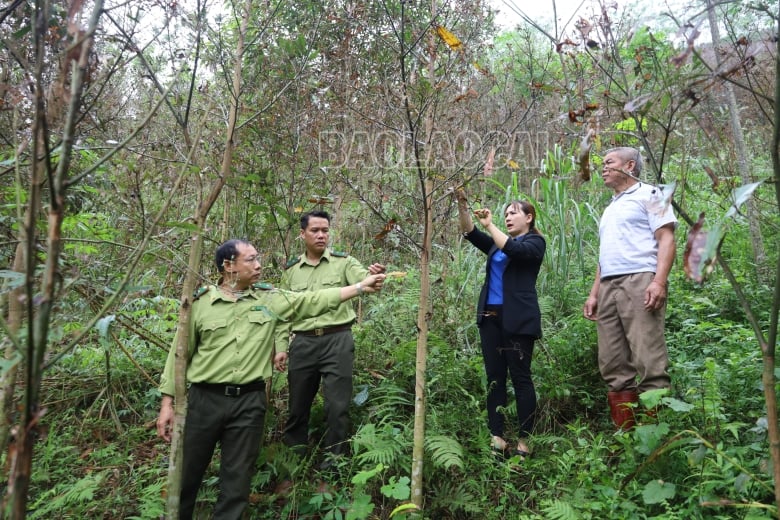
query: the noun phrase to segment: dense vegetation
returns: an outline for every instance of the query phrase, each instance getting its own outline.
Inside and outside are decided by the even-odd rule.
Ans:
[[[34,447],[24,508],[29,518],[157,518],[165,516],[170,447],[155,437],[159,375],[175,332],[189,272],[202,284],[215,279],[210,255],[227,237],[248,237],[262,254],[266,280],[277,281],[286,258],[297,251],[297,214],[318,206],[334,213],[334,246],[402,274],[389,279],[382,294],[359,301],[351,457],[342,463],[328,493],[319,493],[316,463],[295,458],[279,441],[286,408],[285,374],[273,377],[266,442],[253,484],[250,518],[388,518],[409,515],[420,294],[428,291],[424,506],[419,518],[442,519],[777,518],[778,514],[763,370],[776,341],[779,217],[775,158],[776,40],[778,6],[729,2],[718,7],[723,47],[697,34],[707,26],[706,3],[647,23],[636,6],[593,6],[575,24],[553,29],[530,22],[499,35],[483,1],[433,2],[317,0],[216,5],[139,2],[103,6],[91,48],[84,39],[91,6],[12,2],[0,12],[0,205],[3,315],[4,463],[8,496],[21,486],[23,438]],[[641,147],[648,160],[645,181],[675,187],[674,203],[681,220],[667,319],[673,390],[644,397],[638,429],[615,433],[595,360],[595,326],[580,315],[596,266],[598,216],[610,196],[597,175],[601,153],[616,143]],[[533,354],[539,413],[531,457],[518,466],[497,462],[490,451],[484,408],[484,377],[473,313],[485,258],[460,242],[451,190],[464,185],[473,203],[499,211],[507,200],[521,196],[534,202],[549,247],[538,285],[546,334]],[[714,270],[696,284],[683,270],[687,234],[702,213],[715,243],[702,248],[720,259],[701,268]],[[213,467],[201,496],[204,512],[215,499],[217,474]],[[431,236],[430,263],[420,265],[426,232]],[[295,486],[283,495],[278,485],[290,478]]]

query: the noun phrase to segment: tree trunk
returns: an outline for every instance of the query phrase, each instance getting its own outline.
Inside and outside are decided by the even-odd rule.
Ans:
[[[769,438],[769,445],[772,462],[775,497],[775,505],[777,509],[777,516],[780,520],[780,428],[778,421],[775,368],[776,364],[776,347],[778,327],[778,316],[780,312],[780,256],[776,263],[774,286],[774,293],[770,318],[768,341],[762,344],[763,369],[762,378],[767,408],[767,414]],[[776,206],[780,210],[780,182],[776,182],[780,177],[780,61],[775,60],[775,85],[773,131],[771,153],[773,169]],[[775,48],[776,56],[780,56],[780,40],[778,40]],[[780,31],[780,20],[775,28]]]
[[[412,501],[418,508],[422,509],[423,503],[423,480],[426,400],[427,335],[431,316],[430,279],[430,252],[432,248],[432,184],[429,179],[425,184],[425,218],[423,244],[420,259],[420,290],[419,307],[417,321],[418,335],[416,355],[415,380],[415,395],[413,449],[411,480]]]
[[[57,165],[52,164],[48,144],[48,112],[44,101],[45,83],[43,68],[47,59],[44,40],[47,36],[47,27],[40,24],[35,27],[35,52],[36,56],[35,87],[36,114],[33,129],[35,157],[42,158],[32,163],[31,184],[25,226],[25,281],[28,327],[24,404],[15,444],[9,457],[11,463],[8,492],[10,518],[18,519],[26,517],[27,495],[30,481],[34,443],[41,414],[39,407],[39,396],[44,359],[48,344],[48,335],[52,311],[55,305],[61,247],[61,228],[65,213],[65,194],[74,142],[74,131],[79,115],[89,55],[93,42],[93,36],[103,10],[103,1],[96,0],[85,31],[73,33],[73,49],[77,54],[77,59],[70,62],[70,96],[67,116],[63,125],[62,140]],[[41,193],[44,182],[49,182],[48,227],[46,261],[40,288],[35,287],[36,216],[41,207]],[[48,20],[49,6],[46,2],[36,5],[35,22]],[[61,70],[62,78],[68,77],[65,70]],[[72,53],[65,60],[71,60]]]
[[[774,372],[775,360],[774,348],[771,348],[769,344],[762,344],[763,361],[762,382],[764,389],[765,400],[767,408],[767,417],[770,454],[771,455],[774,481],[775,499],[775,505],[778,507],[777,516],[780,520],[780,430],[778,427],[778,405],[776,391],[776,380]]]
[[[739,172],[743,185],[754,182],[751,174],[752,166],[750,162],[741,124],[741,120],[733,84],[725,81],[723,85],[726,91],[726,99],[729,110],[729,121],[732,133]],[[761,281],[766,282],[771,274],[765,267],[768,266],[766,253],[763,242],[755,199],[751,198],[746,202],[746,212],[753,253],[756,263],[758,276]],[[721,53],[719,52],[720,38],[717,17],[713,0],[706,0],[708,17],[713,47],[716,51],[715,53],[717,69],[722,65]]]
[[[425,434],[426,400],[427,337],[431,315],[431,306],[430,257],[432,249],[433,223],[433,184],[419,148],[417,136],[419,128],[415,129],[407,95],[404,87],[404,99],[407,118],[414,149],[415,162],[421,190],[424,214],[424,222],[422,248],[420,254],[420,292],[417,322],[418,335],[416,353],[415,382],[415,400],[412,465],[411,476],[411,501],[422,511],[424,494],[423,478],[424,474],[424,446]],[[432,83],[435,73],[435,35],[431,32],[430,37],[428,67],[429,77]],[[434,123],[434,114],[432,108],[428,107],[425,117],[425,142],[430,144]],[[436,0],[431,0],[431,20],[436,18]],[[404,61],[402,57],[401,64],[404,70]],[[402,56],[405,52],[402,45]]]
[[[14,391],[16,384],[18,363],[14,363],[0,379],[0,449],[4,450],[8,442],[12,421],[12,414],[14,398]],[[22,324],[24,313],[24,308],[21,302],[24,292],[21,286],[11,290],[8,299],[8,315],[7,322],[8,330],[11,335],[16,336]],[[24,264],[25,260],[23,238],[17,246],[13,266],[15,272],[24,273]],[[16,346],[12,341],[5,348],[4,356],[7,361],[19,357]]]

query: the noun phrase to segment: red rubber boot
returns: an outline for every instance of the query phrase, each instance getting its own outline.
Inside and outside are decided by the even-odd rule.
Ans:
[[[638,403],[638,393],[633,390],[615,392],[608,392],[608,401],[612,420],[619,429],[628,430],[632,429],[635,425],[634,407],[629,405],[633,403]]]

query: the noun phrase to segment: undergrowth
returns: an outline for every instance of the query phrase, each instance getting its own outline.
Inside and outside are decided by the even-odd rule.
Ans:
[[[446,261],[432,263],[432,308],[427,353],[424,512],[415,512],[410,504],[419,276],[415,266],[393,266],[407,275],[389,280],[381,296],[362,301],[355,331],[356,351],[350,456],[336,460],[332,472],[319,472],[322,400],[314,402],[311,456],[301,458],[280,443],[286,411],[286,375],[273,377],[265,441],[254,477],[248,517],[259,519],[381,519],[394,518],[518,520],[547,519],[754,519],[775,517],[761,376],[761,353],[728,284],[716,280],[701,288],[690,285],[677,268],[671,276],[667,329],[673,389],[643,396],[637,429],[616,433],[607,412],[606,391],[597,370],[595,326],[580,315],[593,269],[594,219],[591,205],[573,203],[558,186],[543,184],[538,192],[547,202],[542,221],[552,239],[538,284],[545,336],[535,344],[533,370],[539,404],[529,459],[498,461],[490,449],[484,406],[485,380],[474,313],[475,296],[484,276],[484,256],[463,244],[449,253]],[[139,298],[128,302],[112,320],[103,322],[89,341],[62,355],[48,372],[43,388],[43,433],[36,443],[29,507],[30,518],[163,518],[169,446],[155,437],[154,423],[160,401],[155,386],[173,333],[175,308],[168,299]],[[217,498],[217,456],[204,481],[198,507],[206,515]],[[746,280],[758,308],[769,308],[770,291],[758,282]],[[560,231],[574,226],[580,231],[567,242]]]

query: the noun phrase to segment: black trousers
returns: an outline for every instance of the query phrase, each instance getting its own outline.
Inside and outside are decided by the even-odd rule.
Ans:
[[[500,314],[496,316],[487,316],[481,321],[480,334],[483,357],[487,379],[487,403],[488,425],[492,435],[504,437],[504,416],[500,409],[507,406],[507,372],[511,379],[515,395],[519,433],[519,437],[528,437],[533,429],[536,406],[536,396],[531,371],[531,364],[534,345],[534,339],[529,336],[518,336],[506,335],[503,331]]]
[[[266,398],[264,390],[250,392],[238,397],[230,397],[193,386],[188,391],[188,406],[184,433],[183,456],[183,477],[180,501],[180,519],[192,519],[198,491],[217,444],[221,447],[219,478],[219,495],[212,518],[223,520],[238,520],[247,506],[255,464],[262,440],[266,407]]]
[[[304,449],[308,444],[309,423],[312,404],[322,383],[327,430],[322,444],[330,453],[340,454],[345,452],[350,426],[349,409],[352,398],[352,375],[354,356],[354,341],[351,331],[346,330],[318,337],[298,335],[294,338],[289,348],[288,382],[289,386],[289,411],[284,433],[284,441],[289,446]]]

